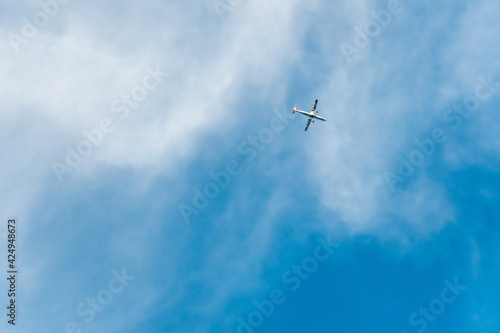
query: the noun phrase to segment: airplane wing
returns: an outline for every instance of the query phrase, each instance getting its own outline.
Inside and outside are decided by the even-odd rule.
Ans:
[[[313,107],[311,111],[312,112],[314,112],[316,109],[318,101],[318,99],[316,99]]]
[[[312,120],[313,119],[309,118],[306,125],[305,130],[306,132],[308,129],[308,128],[310,125],[312,121]]]

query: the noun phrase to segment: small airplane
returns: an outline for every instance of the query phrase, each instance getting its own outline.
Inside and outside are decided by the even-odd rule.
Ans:
[[[318,101],[318,99],[317,98],[311,111],[312,112],[308,112],[300,110],[297,109],[297,104],[293,109],[293,113],[298,112],[309,117],[305,129],[307,132],[309,125],[317,119],[324,121],[326,121],[326,119],[317,115],[318,111],[316,109]]]

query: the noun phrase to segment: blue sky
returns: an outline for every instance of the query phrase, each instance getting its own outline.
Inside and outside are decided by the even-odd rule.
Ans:
[[[2,220],[17,217],[19,281],[17,332],[303,332],[498,332],[500,300],[500,215],[498,211],[500,188],[500,47],[498,41],[500,4],[494,0],[462,1],[275,1],[123,1],[118,4],[98,1],[55,1],[2,3],[0,26],[1,117]],[[318,98],[318,111],[328,122],[316,122],[304,133],[305,117],[290,113],[294,105],[307,111]],[[1,331],[14,331],[2,316]],[[5,250],[5,227],[0,232],[0,246]]]

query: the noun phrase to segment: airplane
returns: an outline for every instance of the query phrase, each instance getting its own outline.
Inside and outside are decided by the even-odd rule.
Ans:
[[[326,121],[326,119],[322,117],[317,115],[318,111],[316,109],[318,101],[318,99],[317,98],[311,111],[312,112],[308,112],[300,110],[297,109],[297,104],[293,109],[293,113],[298,112],[309,117],[305,129],[305,131],[307,131],[309,126],[310,126],[311,122],[313,122],[317,119],[324,121]]]

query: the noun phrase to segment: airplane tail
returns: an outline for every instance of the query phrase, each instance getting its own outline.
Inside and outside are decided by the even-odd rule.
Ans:
[[[297,105],[295,105],[293,109],[293,113],[295,113],[297,110]]]

